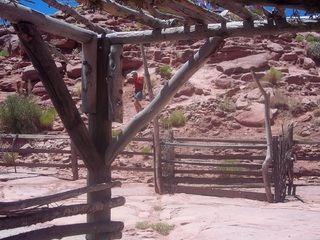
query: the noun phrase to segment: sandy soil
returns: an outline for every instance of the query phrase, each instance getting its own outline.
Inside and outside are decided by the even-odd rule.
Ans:
[[[154,188],[146,183],[137,183],[126,179],[121,188],[115,188],[112,196],[124,196],[126,200],[126,205],[112,210],[112,219],[116,221],[123,221],[125,225],[122,239],[129,240],[143,239],[148,240],[155,239],[186,240],[199,239],[203,240],[220,239],[224,240],[243,239],[248,240],[281,239],[299,240],[303,239],[314,240],[320,240],[319,218],[320,214],[320,184],[297,187],[297,197],[289,197],[287,202],[283,203],[271,204],[265,202],[242,199],[232,199],[181,194],[167,195],[158,195],[154,193]],[[0,191],[0,201],[10,201],[46,195],[73,189],[85,186],[86,181],[84,178],[76,181],[65,180],[57,178],[54,170],[19,170],[16,174],[12,169],[1,170],[0,177],[1,184]],[[135,228],[136,223],[143,221],[154,223],[162,222],[175,226],[168,236],[164,236],[151,229],[141,230]],[[27,230],[48,226],[75,223],[85,221],[85,214],[73,217],[56,219],[51,222],[30,227]],[[20,229],[0,231],[0,238],[26,231],[26,227]],[[84,194],[67,203],[83,203],[87,200]],[[70,240],[86,239],[84,235],[64,238]],[[116,174],[117,179],[122,177]]]

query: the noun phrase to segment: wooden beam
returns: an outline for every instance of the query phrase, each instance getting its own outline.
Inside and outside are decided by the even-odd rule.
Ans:
[[[54,226],[50,227],[23,233],[16,235],[3,238],[1,240],[42,240],[61,239],[65,237],[85,234],[90,233],[94,233],[105,232],[109,234],[105,234],[106,239],[121,239],[122,234],[121,232],[124,228],[123,222],[108,221],[108,222],[85,223],[71,224],[59,226]]]
[[[92,169],[96,169],[101,161],[100,155],[99,155],[87,128],[83,121],[67,88],[60,73],[59,72],[52,57],[47,48],[46,45],[36,27],[28,23],[18,23],[15,27],[20,40],[39,75],[40,78],[50,98],[72,140],[76,145],[83,160],[87,166]]]
[[[41,208],[38,212],[32,213],[23,214],[21,211],[18,216],[12,217],[2,217],[0,223],[0,230],[10,229],[19,227],[28,226],[39,223],[50,221],[57,218],[65,217],[82,214],[88,213],[92,213],[121,206],[125,204],[125,197],[117,197],[107,200],[99,201],[91,203],[85,204],[81,204],[61,206],[47,209]]]
[[[10,0],[0,0],[0,16],[4,19],[10,21],[11,23],[26,22],[32,23],[34,25],[40,30],[74,40],[82,43],[86,43],[91,42],[92,38],[96,36],[96,33],[76,26],[51,17],[39,12],[19,4],[17,4]]]
[[[121,182],[117,181],[116,182],[104,183],[99,184],[92,186],[85,187],[69,191],[41,197],[31,199],[23,200],[12,202],[0,202],[0,214],[6,215],[8,211],[19,210],[27,208],[34,206],[40,206],[50,204],[54,202],[65,200],[71,198],[90,192],[100,191],[105,189],[109,189],[115,187],[119,187],[121,186]]]
[[[297,26],[293,26],[289,24],[285,26],[278,26],[276,25],[268,26],[266,21],[254,21],[254,27],[243,27],[243,22],[231,22],[226,24],[226,26],[219,24],[200,25],[176,27],[157,30],[134,31],[128,32],[121,32],[109,34],[107,36],[112,44],[131,44],[148,43],[166,41],[175,41],[187,39],[201,39],[209,37],[217,36],[225,38],[232,37],[251,37],[257,35],[270,35],[281,34],[285,32],[289,32],[294,33],[299,32],[320,31],[320,22],[312,20],[304,20],[303,18],[304,24]]]
[[[161,91],[146,108],[137,114],[131,122],[123,129],[122,133],[112,140],[105,154],[105,161],[107,165],[111,164],[115,158],[130,141],[136,134],[139,131],[148,123],[162,110],[171,99],[181,86],[200,68],[201,68],[212,55],[220,49],[224,42],[223,38],[219,37],[210,38],[190,60],[185,63],[169,81],[162,89]]]

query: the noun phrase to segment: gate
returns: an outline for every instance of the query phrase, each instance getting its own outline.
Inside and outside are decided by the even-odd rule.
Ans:
[[[265,140],[215,139],[193,138],[174,138],[171,132],[169,138],[162,142],[163,158],[163,167],[162,171],[164,191],[172,193],[187,193],[212,196],[225,197],[232,197],[254,199],[265,201],[266,200],[261,169],[261,165],[265,158],[267,145]],[[273,182],[273,169],[270,167],[270,182]]]

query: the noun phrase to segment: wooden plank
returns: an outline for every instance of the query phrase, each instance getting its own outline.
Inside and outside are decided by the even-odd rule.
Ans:
[[[50,135],[32,134],[0,134],[0,139],[69,139],[71,138],[67,135]]]
[[[47,149],[29,148],[24,149],[20,148],[0,148],[0,151],[3,152],[17,152],[21,154],[39,153],[44,153],[61,154],[70,154],[71,150],[52,149]]]
[[[250,183],[248,184],[256,183],[263,184],[263,180],[262,177],[258,178],[246,178],[242,177],[236,178],[230,178],[226,177],[216,178],[201,177],[197,178],[193,177],[164,177],[164,182],[174,184],[172,185],[183,183],[183,184],[187,184],[212,185],[216,185],[214,184],[220,185],[224,185],[227,189],[228,185],[245,184]]]
[[[205,174],[224,175],[229,175],[248,176],[261,176],[261,170],[257,171],[244,171],[238,170],[240,171],[216,170],[207,170],[191,169],[193,170],[187,169],[177,169],[177,167],[176,166],[175,172],[176,174],[180,173],[191,174],[196,174],[200,175]]]
[[[174,191],[174,193],[180,193],[193,194],[207,196],[223,197],[234,198],[242,198],[256,200],[262,201],[266,201],[266,198],[265,193],[252,192],[242,191],[238,190],[238,191],[227,190],[210,188],[210,187],[204,188],[206,187],[200,187],[180,186],[175,186]]]
[[[80,204],[56,207],[48,209],[43,209],[45,208],[38,209],[38,212],[32,213],[26,212],[24,215],[21,211],[17,216],[11,217],[2,217],[0,223],[0,230],[10,229],[19,227],[30,226],[34,224],[46,222],[58,218],[71,216],[80,214],[91,213],[121,206],[125,204],[125,197],[118,197],[107,200],[85,204]]]
[[[163,162],[169,163],[173,163],[185,165],[185,164],[188,165],[205,166],[220,167],[233,168],[237,167],[241,168],[258,169],[256,170],[261,169],[261,164],[247,163],[242,163],[244,164],[238,163],[226,164],[220,163],[204,162],[188,161],[175,160],[177,161],[167,160]]]
[[[220,149],[266,149],[267,147],[267,145],[218,145],[194,144],[182,143],[172,142],[174,143],[167,142],[163,142],[164,145],[173,145],[177,147],[188,147],[201,148]]]
[[[262,159],[266,156],[256,156],[251,155],[235,154],[217,155],[215,154],[211,155],[203,154],[194,155],[190,154],[182,154],[176,153],[176,155],[175,155],[177,159],[191,159],[196,160],[194,159],[200,160],[198,159],[206,160],[210,159],[211,160],[264,160]]]
[[[105,232],[105,239],[121,239],[122,235],[121,231],[125,228],[123,222],[108,221],[108,222],[85,223],[69,224],[64,225],[60,226],[54,226],[46,228],[30,231],[4,238],[1,240],[44,240],[61,239],[65,237],[79,235],[84,235],[82,234]]]
[[[97,43],[97,38],[94,38],[90,43],[82,45],[82,67],[81,71],[82,83],[81,91],[82,105],[82,111],[85,113],[96,113],[97,103],[96,95],[97,89],[97,50],[98,52]]]
[[[117,181],[116,182],[104,183],[99,184],[92,186],[85,187],[64,192],[46,196],[24,200],[17,201],[11,202],[0,202],[0,214],[5,214],[9,211],[15,210],[19,210],[31,207],[32,206],[41,206],[53,203],[54,202],[65,200],[71,198],[84,194],[91,192],[102,191],[100,190],[109,189],[115,187],[119,187],[121,186],[121,182]]]
[[[241,139],[231,138],[233,139],[227,138],[207,138],[187,137],[189,138],[181,137],[175,137],[174,140],[182,142],[185,141],[190,142],[188,141],[201,142],[216,142],[235,143],[243,143],[262,144],[266,144],[266,140],[262,139]]]

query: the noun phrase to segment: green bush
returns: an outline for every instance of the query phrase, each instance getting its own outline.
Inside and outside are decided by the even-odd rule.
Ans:
[[[314,60],[315,61],[320,62],[320,42],[313,42],[308,44],[306,49],[307,53],[307,56]]]
[[[0,116],[1,128],[4,132],[13,133],[23,134],[39,132],[38,131],[40,128],[40,117],[42,113],[42,110],[39,105],[36,104],[32,95],[28,96],[24,96],[15,94],[16,95],[10,95],[5,101],[0,104]]]
[[[5,57],[9,56],[9,54],[8,50],[1,50],[0,52],[0,56],[4,56]]]
[[[155,223],[150,223],[146,221],[142,222],[137,222],[135,226],[137,228],[142,230],[146,230],[146,229],[150,228],[156,231],[160,234],[166,236],[170,233],[170,231],[174,229],[174,225],[170,225],[166,223],[161,222]]]
[[[305,38],[307,42],[313,42],[315,38],[314,37],[313,35],[309,34],[308,35],[307,34]]]
[[[51,129],[53,125],[55,118],[57,115],[56,109],[54,108],[50,108],[46,110],[42,113],[42,114],[40,118],[40,126],[45,128],[49,128]]]
[[[304,36],[300,34],[297,34],[295,38],[295,41],[300,42],[302,42],[304,40]]]
[[[167,79],[171,78],[172,74],[172,70],[170,66],[168,65],[164,65],[159,68],[159,72],[161,76],[162,77]]]
[[[273,67],[271,67],[266,73],[262,79],[263,81],[267,81],[274,85],[275,85],[279,82],[283,75],[283,73],[282,72],[278,70]]]
[[[161,126],[164,128],[175,127],[184,126],[187,120],[187,119],[184,115],[184,113],[180,111],[175,111],[171,113],[169,117],[162,118],[161,121]]]
[[[234,112],[236,110],[236,106],[234,102],[229,98],[227,97],[223,97],[225,98],[218,98],[217,100],[218,104],[217,102],[217,107],[223,111],[228,112]]]

